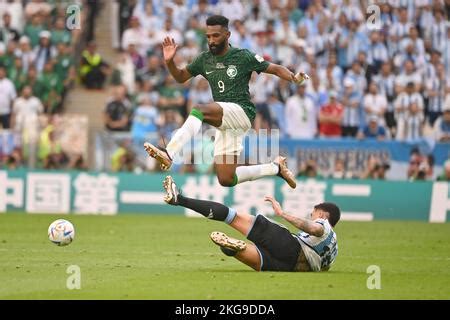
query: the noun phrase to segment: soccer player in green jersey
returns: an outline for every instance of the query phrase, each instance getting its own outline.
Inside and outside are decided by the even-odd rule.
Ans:
[[[208,18],[206,22],[206,35],[210,51],[203,52],[184,68],[179,69],[174,62],[177,46],[173,39],[166,37],[162,43],[164,59],[168,69],[177,82],[182,83],[195,76],[201,75],[207,79],[212,91],[214,102],[195,106],[186,121],[171,139],[166,148],[158,147],[146,142],[144,147],[150,156],[156,159],[164,170],[170,169],[174,157],[193,136],[200,131],[203,121],[217,128],[214,144],[214,163],[219,183],[223,186],[232,187],[239,183],[256,179],[266,176],[277,175],[284,179],[293,188],[297,187],[294,176],[287,167],[285,157],[278,156],[272,163],[247,166],[238,166],[238,157],[243,149],[242,142],[247,131],[251,128],[251,124],[255,117],[255,107],[250,98],[248,83],[253,71],[273,74],[283,79],[302,85],[309,77],[304,73],[294,74],[283,66],[265,61],[262,57],[253,53],[248,50],[235,48],[229,45],[230,32],[228,28],[229,20],[223,16],[215,15]]]

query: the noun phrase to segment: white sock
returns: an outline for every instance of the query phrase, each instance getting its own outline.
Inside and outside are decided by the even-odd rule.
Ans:
[[[187,119],[181,127],[177,131],[168,144],[166,149],[172,160],[176,154],[180,152],[184,145],[194,137],[200,130],[202,125],[202,121],[198,118],[194,116],[189,115]]]
[[[243,183],[241,182],[251,181],[266,176],[270,176],[277,175],[279,171],[278,165],[273,163],[269,163],[267,164],[256,165],[246,166],[240,166],[236,168],[237,183]]]

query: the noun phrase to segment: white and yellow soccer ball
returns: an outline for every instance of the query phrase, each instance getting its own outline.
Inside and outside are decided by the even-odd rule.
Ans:
[[[62,219],[58,219],[51,223],[48,229],[48,236],[50,241],[59,246],[65,246],[69,244],[74,240],[75,234],[75,230],[73,224],[66,220]]]

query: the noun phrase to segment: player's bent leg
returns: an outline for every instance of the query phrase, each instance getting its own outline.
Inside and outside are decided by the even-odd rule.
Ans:
[[[211,233],[210,237],[213,242],[220,247],[222,252],[228,256],[232,256],[257,271],[260,271],[261,265],[261,257],[255,245],[246,243],[244,241],[232,238],[221,232],[215,232]]]
[[[219,221],[223,221],[229,224],[233,221],[237,213],[234,209],[229,208],[222,204],[212,201],[200,200],[184,197],[177,187],[172,177],[168,175],[163,182],[163,186],[166,191],[166,194],[164,198],[165,202],[171,205],[178,205],[195,211],[210,219]]]
[[[236,213],[236,214],[233,220],[231,221],[230,226],[241,233],[242,235],[247,236],[252,228],[254,224],[255,218],[253,215],[242,213]]]
[[[257,215],[251,228],[247,236],[247,239],[253,242],[261,255],[262,267],[262,271],[294,271],[297,265],[300,253],[302,249],[298,239],[294,237],[286,227],[271,220],[262,215]]]
[[[256,271],[261,271],[261,264],[262,262],[260,253],[255,245],[247,243],[246,248],[246,249],[237,253],[234,257],[238,260],[252,268]]]
[[[256,165],[242,166],[237,167],[236,170],[237,183],[241,183],[256,180],[268,176],[272,176],[276,175],[279,171],[278,165],[272,162],[272,163]]]
[[[213,103],[205,105],[200,105],[192,110],[184,123],[176,132],[171,139],[166,148],[159,147],[148,142],[144,143],[144,147],[150,157],[154,158],[159,162],[162,169],[165,170],[169,170],[173,162],[173,158],[180,152],[184,145],[188,142],[200,131],[203,121],[216,126],[220,126],[222,122],[223,111],[220,105]]]
[[[238,159],[243,149],[243,140],[248,131],[251,127],[251,123],[240,105],[229,103],[218,102],[217,105],[223,109],[223,117],[222,124],[216,132],[214,144],[215,167],[219,181],[224,186],[233,186],[239,183],[255,180],[267,176],[272,176],[277,175],[284,179],[292,188],[296,188],[296,182],[294,176],[287,167],[285,157],[278,157],[271,163],[248,166],[237,166]]]
[[[192,198],[184,197],[171,176],[167,176],[163,182],[163,186],[166,191],[164,199],[165,202],[171,205],[179,205],[193,210],[212,220],[224,221],[245,236],[247,236],[254,224],[255,217],[249,214],[243,213],[239,213],[235,210],[217,202],[193,199]]]
[[[195,109],[202,113],[203,119],[201,120],[217,128],[221,126],[222,125],[223,115],[223,109],[218,103],[212,102],[214,103],[196,105]]]
[[[232,257],[234,257],[237,253],[236,251],[228,248],[222,247],[220,247],[221,251],[226,255]]]
[[[296,188],[296,180],[294,176],[287,166],[285,157],[278,156],[273,162],[266,164],[255,165],[245,166],[240,166],[236,168],[237,183],[240,183],[248,181],[252,181],[263,177],[276,175],[280,177],[286,181],[291,188]]]
[[[220,156],[216,156],[214,166],[217,177],[220,184],[225,187],[233,187],[238,183],[238,179],[236,175],[237,161],[237,156],[230,156],[222,155]]]
[[[223,186],[232,187],[239,183],[256,180],[268,176],[279,176],[287,182],[291,188],[296,188],[296,180],[292,172],[288,169],[286,157],[278,156],[272,163],[246,166],[238,166],[238,157],[243,149],[242,142],[245,134],[241,132],[230,132],[219,129],[216,131],[214,151],[214,164],[219,183]]]
[[[277,175],[286,181],[291,188],[296,188],[296,180],[294,176],[287,166],[285,157],[278,156],[273,162],[266,164],[243,166],[237,166],[237,156],[227,156],[223,155],[221,156],[215,156],[215,164],[214,164],[219,183],[223,186],[232,187],[237,184],[262,178],[268,176],[272,176]]]

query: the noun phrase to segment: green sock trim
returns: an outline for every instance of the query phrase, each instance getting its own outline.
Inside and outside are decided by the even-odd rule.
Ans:
[[[231,188],[232,187],[236,186],[238,183],[238,178],[236,174],[234,174],[232,186],[231,184]]]
[[[191,115],[197,118],[201,121],[203,122],[204,116],[202,112],[200,110],[193,108],[190,113],[190,115]]]

